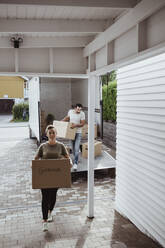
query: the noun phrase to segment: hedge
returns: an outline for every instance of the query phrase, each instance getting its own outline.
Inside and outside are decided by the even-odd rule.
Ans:
[[[26,113],[26,116],[25,120],[28,121],[29,119],[29,105],[26,103],[19,103],[21,104],[17,104],[13,105],[12,112],[13,116],[13,120],[23,120],[23,112],[25,109]]]
[[[110,120],[114,122],[116,121],[116,106],[117,88],[117,81],[115,80],[113,81],[108,83],[108,85],[106,85],[104,84],[102,88],[103,107],[103,120],[107,121]]]

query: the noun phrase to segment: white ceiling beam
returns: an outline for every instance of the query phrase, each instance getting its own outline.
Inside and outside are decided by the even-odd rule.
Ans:
[[[42,48],[69,47],[85,47],[93,38],[93,36],[72,37],[70,37],[66,36],[64,37],[23,37],[23,43],[20,44],[20,48]],[[13,46],[13,45],[10,41],[10,37],[0,37],[0,48],[12,48]]]
[[[97,36],[98,37],[94,40],[89,44],[88,44],[84,50],[84,57],[88,56],[103,47],[109,42],[114,40],[118,37],[132,28],[140,22],[151,15],[162,7],[165,6],[165,1],[163,0],[156,0],[158,1],[152,0],[142,0],[134,9],[130,10],[127,14],[123,16],[117,21],[113,24],[101,34]]]
[[[73,32],[78,33],[82,32],[87,33],[99,33],[104,31],[106,26],[106,21],[100,20],[90,20],[92,21],[86,20],[62,20],[58,19],[54,20],[39,20],[11,19],[1,19],[0,22],[0,32],[22,33],[31,32],[42,32],[46,33],[53,32],[67,32],[65,33]]]
[[[88,7],[100,7],[119,8],[131,8],[135,6],[137,2],[137,0],[23,0],[25,1],[19,0],[0,0],[0,4],[6,4],[25,5],[44,5],[63,6],[69,6]]]
[[[37,73],[29,72],[0,72],[0,76],[13,76],[26,77],[24,76],[31,77],[37,76],[40,77],[45,77],[62,78],[72,78],[83,79],[87,79],[88,77],[88,75],[86,74],[72,74],[56,73],[39,73],[35,72]]]

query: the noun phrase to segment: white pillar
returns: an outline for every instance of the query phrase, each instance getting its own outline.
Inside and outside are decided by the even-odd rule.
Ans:
[[[49,48],[49,61],[50,73],[53,73],[54,71],[54,63],[53,52],[53,48]]]
[[[89,218],[93,218],[94,216],[94,129],[95,111],[95,85],[96,77],[94,76],[89,76],[88,83],[88,216]]]
[[[20,49],[16,48],[14,49],[15,55],[15,72],[18,72],[19,70],[19,57],[18,50]]]

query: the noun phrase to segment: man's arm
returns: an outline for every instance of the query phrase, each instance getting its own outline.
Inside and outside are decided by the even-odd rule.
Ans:
[[[71,128],[82,127],[85,125],[85,120],[81,120],[80,123],[81,124],[75,124],[73,123],[71,124]]]
[[[63,118],[62,121],[69,122],[70,118],[71,117],[67,116]]]

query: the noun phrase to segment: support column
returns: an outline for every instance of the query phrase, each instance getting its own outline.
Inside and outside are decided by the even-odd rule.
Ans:
[[[53,73],[54,71],[54,65],[53,52],[53,48],[49,48],[49,63],[50,69],[50,73]]]
[[[18,72],[19,70],[19,56],[18,51],[19,49],[18,48],[14,48],[15,52],[15,56],[14,54],[15,58],[15,72]]]
[[[88,83],[88,218],[93,218],[94,216],[94,131],[95,113],[95,90],[96,76],[89,76]]]

